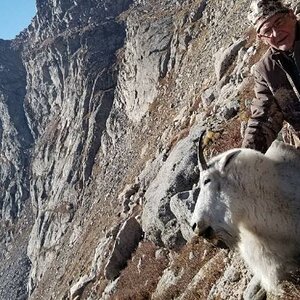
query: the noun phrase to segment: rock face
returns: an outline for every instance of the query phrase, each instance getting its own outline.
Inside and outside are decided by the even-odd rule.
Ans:
[[[145,198],[145,203],[142,218],[143,230],[148,234],[148,238],[162,245],[166,245],[170,248],[176,247],[185,243],[180,228],[180,223],[176,222],[176,218],[171,209],[170,204],[172,195],[179,193],[192,188],[197,181],[198,177],[196,166],[197,162],[195,141],[201,132],[201,127],[195,129],[193,134],[179,142],[164,163],[156,177],[151,183],[144,196]],[[173,209],[174,213],[177,210]]]
[[[24,222],[24,215],[23,209],[29,205],[29,186],[30,152],[33,140],[26,118],[23,106],[24,98],[26,91],[26,73],[21,58],[21,52],[14,47],[12,42],[0,40],[0,149],[0,178],[1,182],[0,195],[0,259],[1,263],[0,270],[0,299],[25,299],[27,294],[26,288],[30,266],[29,260],[27,256],[26,250],[31,222]],[[28,209],[25,215],[29,215],[32,212]],[[17,223],[21,217],[23,220]],[[27,231],[23,228],[27,226]]]
[[[5,41],[0,41],[0,80],[1,84],[0,89],[0,98],[1,112],[0,121],[1,161],[0,174],[1,182],[0,201],[1,219],[5,221],[12,221],[18,217],[22,206],[29,195],[28,178],[25,174],[29,164],[29,152],[33,141],[24,112],[23,105],[24,98],[26,91],[26,73],[21,58],[21,52],[13,49],[11,42]]]
[[[38,14],[28,32],[28,42],[24,48],[24,57],[26,70],[29,75],[27,79],[28,88],[25,100],[25,106],[29,124],[36,142],[32,167],[31,194],[36,219],[32,232],[28,250],[33,266],[31,273],[32,280],[30,289],[33,290],[36,280],[41,277],[54,257],[53,250],[57,248],[60,239],[64,234],[68,225],[73,219],[76,208],[79,204],[80,191],[90,178],[95,158],[100,146],[102,133],[105,128],[106,122],[112,107],[116,82],[116,51],[121,48],[124,42],[125,32],[124,27],[113,19],[128,6],[130,2],[114,3],[113,8],[110,1],[69,2],[65,1],[49,1],[45,2],[38,2]],[[53,222],[54,218],[59,222]]]
[[[127,262],[131,257],[132,254],[137,247],[141,239],[142,239],[143,233],[141,226],[135,218],[131,218],[126,220],[122,227],[121,227],[116,239],[111,255],[107,264],[105,267],[105,275],[108,280],[112,280],[117,278],[120,274],[120,271],[125,267]]]
[[[196,293],[205,299],[237,299],[243,295],[255,295],[254,288],[249,287],[250,275],[239,259],[223,250],[215,254],[201,241],[194,247],[189,221],[199,191],[197,185],[199,174],[196,155],[197,140],[202,130],[207,129],[208,154],[220,151],[227,147],[238,146],[240,124],[246,120],[246,110],[253,96],[250,69],[262,50],[244,20],[248,1],[144,0],[37,0],[37,14],[28,28],[13,41],[0,41],[0,177],[1,181],[0,196],[0,299],[113,299],[119,291],[125,299],[149,299],[152,295],[166,299],[187,299]],[[155,246],[169,267],[165,271],[147,262]],[[146,288],[133,286],[126,279],[135,277],[142,278]],[[147,248],[143,243],[150,240],[156,245]]]
[[[152,104],[158,95],[158,84],[159,79],[164,78],[168,70],[168,66],[170,58],[173,24],[171,16],[167,16],[154,23],[149,20],[141,24],[137,22],[138,19],[134,13],[127,21],[127,39],[124,57],[125,62],[121,70],[119,79],[120,97],[129,118],[134,121],[138,122],[147,112],[150,104]]]

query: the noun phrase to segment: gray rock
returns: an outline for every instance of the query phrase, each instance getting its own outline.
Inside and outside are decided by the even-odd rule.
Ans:
[[[33,140],[26,117],[24,109],[24,99],[26,91],[26,73],[22,62],[20,49],[14,46],[13,41],[8,41],[0,40],[0,163],[0,235],[0,299],[24,299],[28,296],[26,288],[27,288],[28,275],[31,265],[26,252],[30,229],[32,212],[30,208],[29,193],[30,159]],[[26,216],[28,218],[25,225]],[[22,217],[23,221],[19,221]]]
[[[119,232],[116,238],[115,244],[107,264],[105,267],[105,275],[107,279],[112,280],[116,279],[119,275],[120,271],[125,267],[133,252],[136,248],[142,238],[143,234],[142,228],[135,218],[130,218],[124,223]]]
[[[118,197],[120,202],[122,202],[122,208],[123,206],[122,212],[126,214],[126,213],[130,211],[131,197],[137,193],[141,184],[137,183],[132,185],[127,185]]]
[[[166,248],[176,250],[180,250],[180,248],[186,244],[186,241],[183,236],[181,230],[179,223],[177,223],[175,219],[173,219],[168,222],[165,225],[161,234],[161,240],[163,244]]]
[[[239,50],[245,45],[246,41],[244,38],[240,38],[231,45],[226,49],[220,49],[216,54],[215,66],[215,70],[218,82],[219,81],[220,81],[227,71],[229,67],[233,62],[238,53]]]
[[[212,102],[217,98],[215,88],[213,87],[209,87],[211,88],[206,89],[201,95],[202,102],[205,108],[206,108],[211,105]]]
[[[224,274],[225,280],[230,280],[228,281],[234,282],[239,281],[241,278],[241,274],[238,270],[233,267],[229,267],[231,268],[228,268]]]
[[[0,219],[7,221],[12,221],[18,218],[25,201],[29,196],[28,164],[30,155],[30,147],[32,146],[33,140],[24,111],[24,102],[26,82],[25,80],[26,76],[25,70],[21,60],[21,53],[12,47],[11,41],[0,41],[0,113],[0,158],[1,162],[0,171],[0,177],[2,189],[0,191]]]
[[[35,139],[34,153],[31,163],[30,197],[36,218],[28,248],[28,254],[32,262],[30,290],[34,289],[50,267],[55,256],[54,249],[58,249],[76,213],[77,208],[81,206],[83,191],[90,182],[93,168],[96,164],[96,158],[113,104],[117,82],[117,73],[115,67],[116,51],[123,46],[126,35],[124,25],[114,19],[133,2],[131,1],[58,1],[51,0],[46,2],[37,1],[38,14],[20,42],[23,48],[23,60],[28,75],[25,105],[25,110],[31,132]],[[83,201],[85,205],[91,205],[90,201]]]
[[[161,249],[158,249],[155,253],[155,258],[158,260],[162,259],[167,257],[167,250],[165,249],[159,248]]]
[[[91,278],[98,275],[104,267],[107,262],[110,253],[110,249],[114,241],[115,237],[111,236],[108,238],[102,238],[99,242],[97,248],[96,248],[89,275],[90,279]]]
[[[175,216],[180,227],[181,232],[183,237],[186,241],[190,241],[194,234],[190,225],[190,222],[192,215],[197,199],[199,193],[199,189],[188,191],[187,191],[179,193],[173,196],[170,201],[170,207],[172,212]]]
[[[162,299],[162,295],[172,286],[176,285],[178,281],[179,281],[183,274],[183,270],[182,270],[176,274],[175,273],[171,268],[169,268],[164,271],[164,272],[157,285],[156,290],[152,296],[152,298],[153,300],[157,300]]]
[[[190,21],[192,22],[196,22],[197,21],[202,17],[203,13],[204,10],[207,4],[207,1],[206,0],[202,0],[196,10],[192,11],[189,16],[190,17]]]
[[[262,300],[266,299],[266,291],[260,286],[260,282],[257,278],[253,277],[245,290],[243,294],[244,300]]]
[[[95,276],[91,276],[85,275],[84,276],[80,278],[78,282],[77,282],[71,287],[70,292],[70,299],[73,300],[74,300],[81,296],[85,287],[92,281],[95,279]]]
[[[222,108],[220,113],[223,118],[227,120],[231,119],[232,118],[237,115],[238,112],[240,107],[239,103],[236,101],[232,101],[224,107]]]
[[[157,86],[156,82],[161,78],[165,77],[168,70],[168,66],[170,58],[170,48],[172,37],[172,31],[173,25],[171,17],[161,18],[160,22],[150,23],[146,22],[144,23],[136,24],[136,19],[128,19],[127,39],[125,51],[125,62],[122,66],[118,84],[120,88],[119,93],[120,101],[123,103],[128,116],[132,120],[136,122],[141,120],[148,110],[150,104],[154,102],[158,94]]]
[[[117,289],[117,285],[119,278],[117,278],[117,279],[109,283],[106,287],[99,300],[110,300],[114,293]]]
[[[145,203],[142,218],[142,226],[147,238],[151,239],[160,245],[162,242],[162,237],[165,230],[170,234],[170,229],[174,227],[174,235],[175,241],[178,237],[178,225],[174,224],[175,217],[170,207],[170,201],[172,196],[174,195],[192,188],[194,184],[198,181],[198,173],[195,167],[197,165],[196,148],[195,142],[201,131],[203,130],[201,126],[196,126],[188,137],[178,142],[155,178],[150,185],[145,194]],[[168,239],[170,241],[170,235]]]

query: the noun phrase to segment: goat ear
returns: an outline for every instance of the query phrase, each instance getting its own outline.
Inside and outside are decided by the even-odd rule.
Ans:
[[[233,150],[226,154],[221,158],[219,162],[220,170],[221,172],[225,172],[227,167],[228,167],[233,160],[241,151],[242,150]]]

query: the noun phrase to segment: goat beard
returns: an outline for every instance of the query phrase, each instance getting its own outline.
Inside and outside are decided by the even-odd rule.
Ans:
[[[238,241],[236,237],[235,237],[224,229],[214,229],[214,231],[210,238],[206,238],[207,241],[209,241],[209,243],[219,248],[225,249],[229,249],[234,250],[236,247]]]

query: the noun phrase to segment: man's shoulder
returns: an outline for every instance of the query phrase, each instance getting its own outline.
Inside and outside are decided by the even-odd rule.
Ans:
[[[258,62],[254,65],[254,69],[259,72],[263,72],[267,70],[269,70],[269,71],[273,69],[275,65],[275,61],[273,57],[274,53],[274,52],[270,47],[264,54]]]

